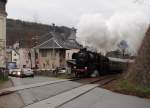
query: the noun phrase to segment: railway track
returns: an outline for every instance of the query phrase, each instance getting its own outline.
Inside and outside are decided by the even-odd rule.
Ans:
[[[73,81],[84,84],[99,84],[100,87],[112,82],[112,81],[117,79],[119,75],[120,74],[115,74],[111,75],[107,75],[99,77],[93,78],[82,78],[78,79],[80,78],[76,79],[70,80]]]
[[[47,104],[51,104],[51,107],[49,108],[58,108],[67,103],[87,93],[94,89],[94,88],[103,86],[107,84],[116,79],[116,75],[107,75],[109,76],[105,76],[98,78],[89,78],[81,79],[77,79],[71,80],[79,83],[83,83],[81,85],[74,88],[72,88],[68,90],[62,92],[51,97],[49,97],[46,99],[41,100],[31,104],[23,106],[25,107],[23,108],[35,108],[45,102]],[[65,101],[63,98],[66,98],[68,96],[68,97]],[[85,90],[82,88],[88,88]],[[76,94],[74,95],[71,94],[74,93]],[[72,96],[72,97],[70,96],[68,95],[73,95]],[[56,101],[59,100],[59,102]],[[81,90],[83,89],[83,91]],[[62,101],[61,99],[62,98]]]

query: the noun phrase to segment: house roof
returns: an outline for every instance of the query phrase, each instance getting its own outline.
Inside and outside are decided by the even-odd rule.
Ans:
[[[57,49],[63,48],[63,46],[59,44],[57,40],[56,39],[52,37],[52,38],[37,46],[34,48],[45,49],[50,49],[54,48],[56,49],[59,48]]]
[[[67,40],[66,40],[64,44],[67,49],[81,49],[82,47],[76,40],[70,39],[72,40],[69,39]]]
[[[77,41],[75,39],[69,38],[71,36],[72,38],[72,33],[66,40],[66,36],[63,34],[62,34],[55,32],[50,32],[46,34],[42,36],[40,36],[42,37],[38,39],[38,45],[35,47],[33,48],[42,49],[50,49],[54,48],[63,49],[81,49],[81,45],[79,45]]]
[[[9,53],[13,51],[17,54],[19,55],[19,52],[15,49],[11,48],[13,49],[7,49],[6,52]]]
[[[48,33],[43,36],[42,35],[40,39],[38,39],[38,45],[35,47],[33,48],[44,49],[48,49],[57,48],[61,49],[66,48],[63,43],[64,43],[64,39],[65,41],[63,34],[51,32]]]
[[[40,37],[37,41],[38,45],[39,45],[47,41],[53,37],[50,32],[48,33],[47,33],[41,36]]]

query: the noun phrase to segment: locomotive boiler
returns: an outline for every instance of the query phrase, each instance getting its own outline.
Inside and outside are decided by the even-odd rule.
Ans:
[[[74,73],[76,77],[85,76],[89,76],[94,72],[95,72],[100,75],[100,74],[104,74],[104,73],[108,72],[109,66],[109,59],[106,57],[98,53],[93,52],[89,51],[85,50],[87,49],[83,49],[81,50],[77,53],[75,53],[72,55],[72,59],[76,60],[75,61],[75,63],[72,68],[72,73]]]

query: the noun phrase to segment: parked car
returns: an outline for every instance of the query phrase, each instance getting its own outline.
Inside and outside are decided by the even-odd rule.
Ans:
[[[62,67],[58,67],[58,73],[63,73],[61,74],[66,73],[66,68]]]
[[[34,73],[32,69],[28,68],[22,68],[22,75],[26,77],[27,76],[34,77]]]
[[[22,69],[17,68],[15,69],[9,69],[9,74],[10,76],[21,77],[34,77],[34,73],[33,73],[32,69],[28,68],[20,68]]]

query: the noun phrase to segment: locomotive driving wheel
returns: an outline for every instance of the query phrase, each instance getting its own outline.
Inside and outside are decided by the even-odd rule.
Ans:
[[[74,71],[73,73],[72,71],[72,75],[74,78],[78,78],[79,77],[78,73]]]

